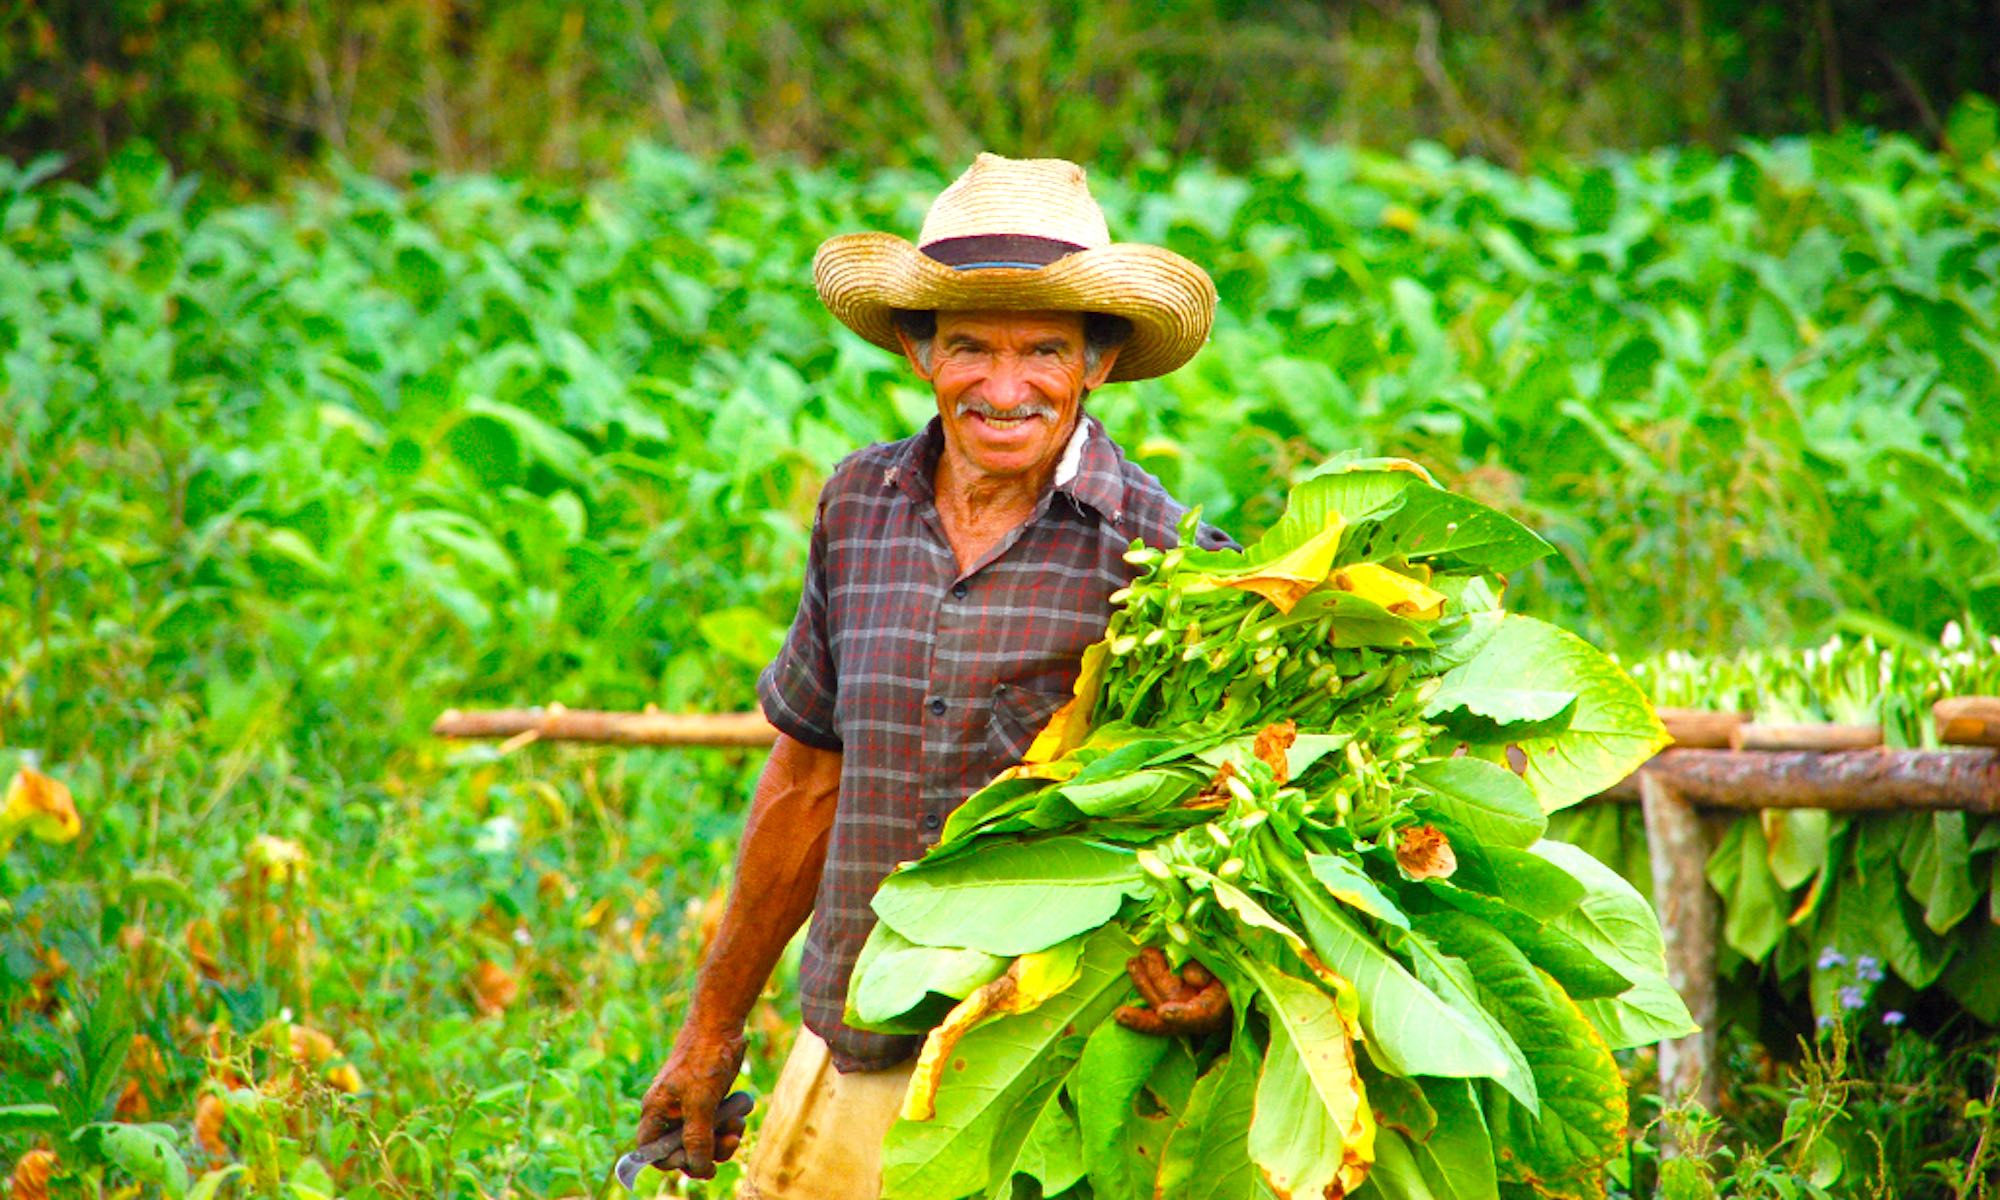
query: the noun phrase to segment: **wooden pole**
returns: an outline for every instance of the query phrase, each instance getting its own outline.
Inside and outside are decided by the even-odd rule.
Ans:
[[[1934,717],[1940,742],[1949,745],[1981,746],[2000,748],[2000,696],[1965,696],[1941,700],[1934,707]]]
[[[1825,752],[1875,748],[1884,744],[1880,725],[1792,724],[1745,724],[1732,731],[1729,749],[1767,751],[1810,750]]]
[[[1640,772],[1656,776],[1689,803],[1700,807],[1749,811],[1772,808],[1817,808],[1837,811],[1956,810],[1978,813],[2000,812],[2000,754],[1974,750],[1856,750],[1826,753],[1811,751],[1768,752],[1671,748],[1658,754]],[[1606,790],[1602,797],[1629,802],[1642,799],[1636,779],[1630,777]]]
[[[777,732],[759,712],[712,714],[672,714],[653,711],[635,713],[571,710],[555,704],[544,708],[466,711],[450,710],[441,715],[432,726],[433,736],[458,739],[505,738],[523,743],[537,740],[651,746],[763,747],[773,744]]]
[[[1688,748],[1730,748],[1736,730],[1749,722],[1750,714],[1742,712],[1729,712],[1663,707],[1656,711],[1676,746]]]
[[[1683,1038],[1660,1043],[1658,1065],[1661,1093],[1670,1102],[1693,1099],[1712,1113],[1719,1103],[1719,1080],[1716,1065],[1716,905],[1704,872],[1712,849],[1698,813],[1662,776],[1643,769],[1637,777],[1648,840],[1655,901],[1664,938],[1668,979],[1684,1001],[1700,1030]]]

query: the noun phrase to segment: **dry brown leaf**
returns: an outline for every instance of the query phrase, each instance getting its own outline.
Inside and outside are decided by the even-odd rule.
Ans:
[[[11,830],[20,830],[41,841],[53,843],[68,843],[80,834],[81,822],[69,789],[61,782],[31,767],[23,766],[18,770],[8,786],[4,807],[0,812],[0,827],[10,827],[0,833],[0,840],[11,840]]]
[[[225,1121],[226,1106],[221,1096],[211,1093],[203,1093],[197,1100],[194,1122],[194,1138],[196,1145],[212,1159],[222,1159],[228,1156],[228,1148],[222,1137]]]
[[[1400,866],[1414,880],[1449,877],[1457,870],[1455,853],[1445,835],[1434,826],[1420,825],[1401,830],[1396,836],[1395,855]]]
[[[507,970],[490,960],[483,959],[471,970],[468,981],[475,1005],[482,1016],[496,1016],[505,1012],[519,996],[519,983]]]
[[[1296,740],[1297,732],[1296,722],[1287,720],[1264,728],[1256,735],[1253,750],[1254,756],[1271,768],[1277,784],[1281,786],[1287,782],[1289,777],[1289,765],[1286,753]]]

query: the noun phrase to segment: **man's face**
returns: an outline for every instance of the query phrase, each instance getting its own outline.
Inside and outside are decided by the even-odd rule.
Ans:
[[[1086,371],[1084,319],[1080,313],[939,311],[928,371],[910,348],[916,369],[933,385],[948,447],[960,463],[989,478],[1031,477],[1054,468],[1076,423],[1085,392],[1103,383],[1116,352],[1106,351],[1091,370]]]

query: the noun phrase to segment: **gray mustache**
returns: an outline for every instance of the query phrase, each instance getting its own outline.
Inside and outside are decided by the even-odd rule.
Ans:
[[[977,415],[990,418],[1040,417],[1053,422],[1057,420],[1059,415],[1052,406],[1036,400],[1008,409],[1000,409],[979,398],[970,398],[958,402],[957,416]]]

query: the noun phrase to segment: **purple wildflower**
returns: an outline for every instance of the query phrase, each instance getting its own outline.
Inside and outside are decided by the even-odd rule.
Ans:
[[[1845,965],[1847,961],[1846,957],[1833,947],[1829,946],[1824,948],[1816,963],[1818,970],[1831,970]]]
[[[1830,1015],[1820,1015],[1816,1021],[1817,1028],[1822,1031],[1830,1030],[1835,1025],[1835,1018]]]
[[[1848,985],[1840,988],[1837,993],[1838,1001],[1843,1010],[1852,1010],[1864,1007],[1866,1003],[1866,997],[1858,986]]]
[[[1861,955],[1855,962],[1855,974],[1858,979],[1865,982],[1881,982],[1885,977],[1882,965],[1878,959],[1868,955]]]
[[[1893,1027],[1902,1025],[1905,1020],[1905,1014],[1896,1010],[1890,1010],[1883,1013],[1881,1020],[1884,1025]]]

